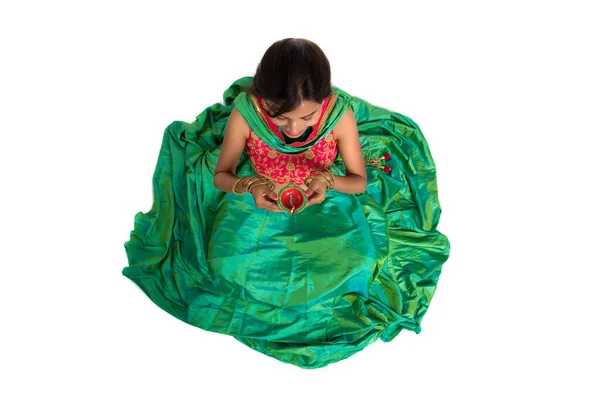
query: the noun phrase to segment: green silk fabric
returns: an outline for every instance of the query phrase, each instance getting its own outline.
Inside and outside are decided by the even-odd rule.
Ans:
[[[434,294],[443,263],[448,259],[450,246],[448,239],[436,229],[441,213],[437,192],[435,165],[420,129],[410,118],[370,104],[337,88],[338,100],[322,132],[326,135],[349,106],[354,112],[365,159],[374,159],[390,153],[389,174],[367,164],[368,182],[366,192],[356,196],[327,190],[325,202],[308,207],[298,214],[274,213],[256,208],[250,194],[239,196],[216,189],[212,181],[228,117],[235,106],[255,131],[277,150],[288,152],[292,149],[269,137],[265,124],[257,117],[245,91],[251,83],[251,78],[241,78],[224,91],[224,101],[208,107],[191,123],[176,121],[166,128],[153,179],[154,199],[151,211],[136,213],[130,239],[125,245],[129,264],[122,273],[135,282],[154,303],[180,320],[206,330],[229,335],[256,350],[285,362],[305,368],[319,368],[348,357],[378,339],[389,342],[403,329],[420,332],[420,324]],[[238,164],[237,175],[252,175],[253,168],[244,152]],[[339,155],[332,169],[333,173],[344,174],[343,164]]]

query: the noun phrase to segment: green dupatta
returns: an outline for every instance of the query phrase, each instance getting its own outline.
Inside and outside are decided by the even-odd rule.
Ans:
[[[351,97],[345,92],[334,87],[332,88],[333,94],[331,101],[335,102],[329,106],[323,119],[319,125],[316,138],[307,143],[297,146],[293,146],[285,144],[277,137],[273,133],[266,122],[261,117],[256,100],[252,96],[245,92],[241,93],[234,101],[235,106],[247,122],[254,133],[270,147],[282,153],[294,153],[304,151],[310,148],[319,140],[325,137],[333,128],[341,117],[352,104]],[[244,87],[249,87],[252,82],[252,77],[244,77],[234,83]]]

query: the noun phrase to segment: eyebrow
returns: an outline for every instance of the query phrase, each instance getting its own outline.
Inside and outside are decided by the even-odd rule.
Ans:
[[[320,110],[315,110],[315,111],[303,117],[299,117],[302,118],[306,118],[314,114],[318,111]],[[282,115],[279,116],[287,119],[289,119],[289,118]]]

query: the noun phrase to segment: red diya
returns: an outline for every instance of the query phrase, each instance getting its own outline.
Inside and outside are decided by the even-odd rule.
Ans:
[[[308,201],[306,194],[302,188],[292,184],[281,188],[278,194],[277,205],[284,211],[292,215],[297,213],[303,209],[306,205]]]

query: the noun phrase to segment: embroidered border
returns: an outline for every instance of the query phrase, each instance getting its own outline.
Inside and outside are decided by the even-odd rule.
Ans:
[[[338,95],[334,93],[334,95],[333,93],[326,109],[321,117],[321,120],[318,127],[316,131],[318,137],[324,125],[337,101]]]
[[[259,116],[266,126],[266,127],[270,129],[270,126],[263,113],[257,100],[255,95],[251,94],[249,96],[257,114]]]

